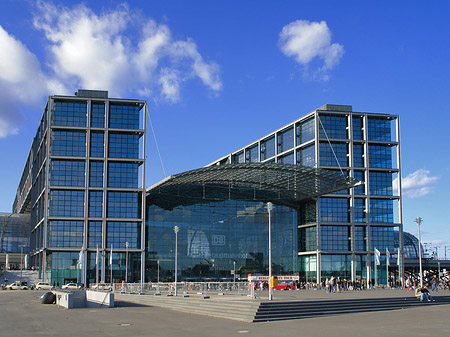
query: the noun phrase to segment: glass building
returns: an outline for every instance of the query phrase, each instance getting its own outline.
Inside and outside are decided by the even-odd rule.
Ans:
[[[128,282],[140,281],[144,266],[145,166],[146,123],[147,106],[145,101],[109,98],[107,91],[78,90],[75,96],[49,96],[22,175],[13,207],[14,213],[29,213],[31,217],[30,255],[32,265],[39,268],[41,278],[52,283],[57,282],[64,284],[71,281],[87,284],[95,282],[97,249],[99,253],[98,261],[101,279],[109,282],[111,268],[109,256],[113,249],[113,279],[118,282],[125,278],[125,268],[128,267]]]
[[[381,251],[381,265],[377,266],[379,283],[386,284],[386,250],[390,250],[391,258],[396,258],[397,252],[394,241],[394,231],[402,232],[401,192],[397,187],[401,183],[400,156],[399,117],[393,114],[354,112],[351,106],[327,104],[289,124],[210,164],[211,166],[239,163],[269,162],[314,167],[354,178],[362,182],[359,186],[328,194],[297,204],[298,217],[297,230],[298,271],[301,279],[313,281],[323,280],[332,276],[355,280],[375,280],[374,249]],[[398,245],[402,248],[403,244],[401,239]]]

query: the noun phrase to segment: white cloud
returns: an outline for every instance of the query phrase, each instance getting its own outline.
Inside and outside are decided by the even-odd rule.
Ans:
[[[430,171],[424,169],[420,169],[410,174],[406,177],[402,178],[402,191],[405,196],[412,198],[417,198],[428,194],[431,190],[432,185],[437,182],[439,178],[435,176],[430,176]],[[395,194],[398,190],[398,179],[395,179],[393,183]]]
[[[117,9],[106,11],[99,15],[82,4],[72,8],[54,5],[44,2],[37,2],[41,13],[33,19],[35,27],[44,32],[49,44],[52,59],[50,63],[56,77],[64,81],[71,88],[82,87],[92,89],[105,89],[115,96],[121,96],[130,91],[147,92],[155,92],[154,85],[160,85],[157,89],[165,100],[175,101],[180,99],[181,82],[197,77],[213,91],[221,91],[222,85],[217,64],[205,62],[197,49],[197,45],[189,39],[187,41],[173,40],[168,25],[157,24],[154,20],[133,16],[126,5],[121,5]],[[140,29],[139,34],[129,34],[135,27]]]
[[[283,27],[279,37],[279,42],[280,48],[285,55],[289,57],[293,57],[298,63],[304,67],[305,74],[314,78],[319,78],[323,80],[328,80],[329,76],[328,71],[338,64],[344,53],[343,45],[336,43],[331,44],[331,33],[325,21],[317,22],[312,22],[305,20],[297,20]],[[311,75],[309,72],[309,66],[315,59],[321,60],[321,65]]]

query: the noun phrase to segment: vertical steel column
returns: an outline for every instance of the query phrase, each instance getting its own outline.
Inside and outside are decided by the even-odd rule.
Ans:
[[[52,101],[53,97],[49,96],[46,107],[47,108],[46,115],[47,120],[46,135],[46,144],[45,175],[44,198],[44,204],[43,208],[44,214],[44,222],[39,226],[43,226],[43,231],[42,246],[43,250],[42,255],[42,279],[45,283],[46,279],[47,260],[47,242],[48,220],[48,215],[49,209],[48,204],[49,174],[50,146],[51,142],[50,141],[52,133],[51,124],[51,119]],[[50,279],[46,281],[50,283]]]
[[[397,162],[398,174],[397,178],[398,184],[398,194],[399,198],[398,202],[399,226],[399,247],[401,255],[398,260],[399,262],[399,279],[400,277],[402,287],[404,287],[404,281],[405,283],[404,274],[404,267],[403,244],[403,225],[402,202],[402,188],[401,190],[402,182],[401,172],[400,141],[400,131],[399,116],[397,116],[396,121],[396,131],[397,153]]]
[[[145,249],[146,245],[145,243],[145,239],[146,221],[145,223],[146,215],[146,171],[147,149],[147,117],[148,109],[147,102],[145,102],[143,108],[143,128],[144,132],[143,149],[143,157],[142,180],[142,202],[141,213],[141,274],[141,287],[145,281],[145,272],[146,258]]]

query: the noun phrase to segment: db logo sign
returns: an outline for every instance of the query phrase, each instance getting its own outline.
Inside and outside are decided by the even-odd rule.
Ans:
[[[223,235],[213,235],[212,238],[212,245],[225,245],[225,236]]]

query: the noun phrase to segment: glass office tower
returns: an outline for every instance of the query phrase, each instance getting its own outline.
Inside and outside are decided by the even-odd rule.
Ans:
[[[40,269],[40,277],[47,281],[63,284],[72,281],[86,284],[95,282],[97,260],[100,280],[110,282],[110,271],[112,266],[114,282],[119,282],[125,278],[125,268],[128,267],[128,282],[140,281],[144,266],[144,248],[145,186],[146,102],[139,100],[108,98],[108,91],[78,90],[75,96],[53,96],[49,97],[22,176],[13,208],[15,213],[31,213],[31,263]],[[111,249],[113,250],[113,264],[109,265]]]
[[[400,154],[399,117],[393,114],[354,112],[351,106],[327,104],[295,121],[220,159],[209,165],[219,165],[233,163],[272,162],[308,166],[328,170],[357,179],[363,183],[357,187],[325,195],[309,201],[298,204],[298,268],[301,279],[309,281],[323,280],[332,276],[355,280],[375,280],[375,268],[378,283],[386,285],[386,253],[388,249],[391,254],[393,268],[399,268],[403,275],[403,266],[394,266],[397,253],[394,237],[394,230],[402,232],[401,191],[395,187],[400,185]],[[374,266],[374,249],[381,251],[381,265]]]

